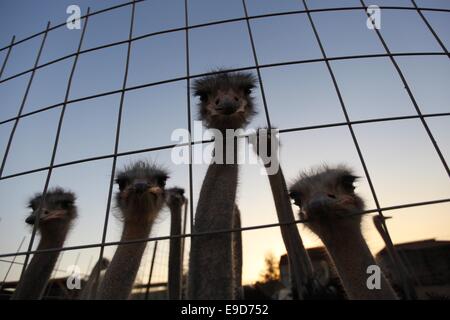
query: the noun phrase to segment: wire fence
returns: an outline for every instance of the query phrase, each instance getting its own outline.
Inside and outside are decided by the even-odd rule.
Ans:
[[[262,69],[273,67],[306,64],[317,62],[325,63],[346,121],[318,125],[289,128],[280,128],[280,134],[294,132],[336,127],[347,127],[355,147],[372,195],[376,208],[362,212],[359,214],[376,213],[382,216],[387,211],[426,205],[450,202],[450,198],[428,201],[402,204],[386,207],[381,207],[369,170],[354,129],[355,124],[376,123],[410,119],[418,119],[425,130],[448,176],[450,176],[447,162],[426,121],[427,118],[446,117],[450,116],[450,112],[424,114],[396,59],[398,57],[425,56],[450,56],[449,52],[423,12],[439,12],[450,14],[450,9],[443,9],[419,7],[414,0],[411,7],[395,6],[380,6],[380,10],[399,10],[416,12],[441,48],[440,52],[392,52],[378,29],[374,30],[384,49],[384,53],[330,57],[326,53],[312,13],[344,11],[362,11],[367,14],[368,3],[361,0],[360,6],[336,8],[309,9],[307,1],[298,1],[304,5],[304,10],[298,10],[249,16],[246,0],[242,0],[243,17],[191,25],[188,20],[188,0],[184,0],[184,26],[133,37],[136,4],[148,0],[135,0],[94,12],[88,8],[86,14],[81,17],[82,31],[76,52],[64,56],[45,63],[40,62],[42,51],[46,43],[47,35],[57,29],[65,27],[66,22],[53,26],[48,22],[45,30],[20,40],[13,36],[9,45],[0,49],[7,52],[0,70],[0,85],[26,74],[31,74],[16,117],[0,121],[0,125],[11,123],[12,127],[1,163],[0,172],[0,182],[6,180],[38,172],[47,172],[43,193],[47,192],[54,169],[104,159],[112,159],[112,165],[101,242],[93,244],[66,247],[58,249],[33,250],[37,225],[35,224],[26,250],[0,254],[0,258],[26,256],[23,264],[11,260],[11,264],[22,264],[22,274],[28,264],[30,255],[41,252],[66,251],[93,248],[100,248],[99,259],[103,259],[105,247],[118,245],[125,242],[106,240],[112,200],[114,180],[118,157],[155,151],[171,149],[176,146],[188,146],[191,161],[193,145],[210,142],[212,140],[203,140],[195,141],[190,138],[188,143],[162,145],[149,148],[126,151],[119,151],[119,142],[125,93],[144,88],[153,87],[172,82],[185,81],[187,88],[186,104],[187,108],[187,128],[191,133],[191,97],[190,86],[191,80],[206,75],[224,71],[196,74],[191,74],[189,50],[190,30],[234,22],[245,22],[250,42],[254,64],[250,66],[225,70],[230,71],[252,70],[256,72],[260,87],[265,119],[268,126],[272,126],[261,73]],[[332,66],[331,61],[338,61],[363,59],[387,57],[394,67],[414,107],[416,114],[410,115],[359,120],[351,120]],[[120,93],[120,102],[116,125],[114,149],[113,153],[55,164],[55,158],[60,138],[61,129],[67,104],[94,99]],[[306,15],[321,53],[321,58],[264,64],[259,64],[252,28],[251,21],[269,17],[293,15],[302,14]],[[185,76],[132,86],[128,85],[131,44],[137,40],[181,31],[185,32],[185,57],[186,67]],[[19,122],[25,118],[54,108],[61,108],[49,166],[4,175],[5,167]],[[73,76],[77,67],[78,58],[87,53],[120,45],[127,45],[127,51],[122,85],[120,89],[77,98],[69,99]],[[53,105],[41,106],[34,111],[23,112],[36,71],[42,68],[72,58],[73,62],[63,101]],[[102,45],[86,49],[82,49],[85,34],[92,16],[106,13],[126,6],[131,6],[131,14],[127,40]],[[43,37],[34,64],[31,69],[3,78],[2,76],[10,58],[12,49],[16,46],[39,36]],[[227,232],[252,230],[279,227],[284,223],[274,223],[196,234],[189,233],[173,236],[153,237],[129,241],[125,243],[155,242],[155,249],[152,255],[147,254],[145,267],[150,273],[142,272],[142,283],[148,278],[147,291],[150,286],[155,261],[156,243],[178,237],[182,238]],[[189,218],[191,231],[194,222],[192,161],[189,163]],[[294,223],[304,223],[306,220],[298,220]],[[167,263],[160,258],[158,264]],[[161,280],[163,276],[158,274],[157,278]]]

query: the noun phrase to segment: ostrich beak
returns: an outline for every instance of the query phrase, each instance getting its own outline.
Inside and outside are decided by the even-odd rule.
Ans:
[[[52,210],[54,211],[49,211],[49,213],[47,215],[43,216],[41,216],[41,220],[44,221],[52,220],[57,219],[61,219],[65,218],[66,214],[66,211],[64,210]]]
[[[136,182],[134,185],[134,190],[138,193],[142,193],[146,191],[148,187],[148,184],[145,182]]]
[[[218,102],[216,105],[215,109],[221,113],[226,115],[230,115],[236,112],[238,105],[231,94],[222,94],[218,96]]]
[[[162,188],[157,186],[155,186],[150,188],[149,187],[149,192],[154,194],[157,195],[162,194],[163,192]]]
[[[28,216],[25,221],[28,224],[32,225],[36,223],[36,220],[39,215],[39,219],[40,223],[42,221],[47,221],[55,219],[61,219],[65,217],[65,211],[63,210],[51,210],[53,211],[42,210],[40,214],[40,216],[38,213],[38,211],[35,211]]]
[[[312,197],[308,204],[307,205],[307,211],[310,212],[314,212],[317,214],[319,214],[323,212],[326,212],[328,208],[330,208],[336,200],[325,194],[320,193]]]

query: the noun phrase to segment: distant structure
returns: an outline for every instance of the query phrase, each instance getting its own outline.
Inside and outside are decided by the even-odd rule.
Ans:
[[[339,277],[324,247],[314,247],[306,250],[313,266],[316,280],[320,283],[321,287],[326,288],[327,292],[334,293],[334,295],[328,294],[327,298],[339,300],[347,298],[345,292],[340,282]],[[291,299],[292,295],[291,288],[292,283],[287,255],[285,254],[280,257],[279,265],[280,271],[280,280],[284,287],[278,294],[277,298],[281,300],[287,299]]]
[[[419,299],[450,299],[450,241],[438,241],[434,239],[425,240],[405,243],[395,245],[396,250],[402,258],[415,283],[415,289]],[[393,284],[395,288],[400,288],[401,284],[395,276],[393,265],[386,248],[384,248],[376,254],[375,258]]]
[[[395,249],[399,252],[415,282],[415,289],[418,294],[418,299],[422,300],[437,299],[450,299],[450,241],[438,241],[434,239],[426,239],[428,240],[417,241],[400,244],[395,245]],[[322,285],[332,287],[336,292],[336,299],[346,299],[346,295],[344,290],[340,283],[338,275],[332,262],[329,258],[324,247],[317,247],[307,249],[318,278]],[[400,293],[401,289],[401,284],[399,279],[395,277],[395,270],[391,259],[385,247],[375,255],[375,259],[393,286],[395,290]],[[280,256],[280,281],[283,285],[282,289],[275,293],[271,294],[278,299],[290,299],[290,292],[291,286],[287,255]]]

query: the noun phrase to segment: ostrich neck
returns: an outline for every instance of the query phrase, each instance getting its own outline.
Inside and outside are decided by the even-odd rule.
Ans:
[[[59,255],[61,251],[53,251],[55,252],[42,253],[38,253],[34,255],[29,264],[12,297],[13,300],[36,300],[42,298]],[[57,232],[41,232],[41,239],[36,250],[57,249],[62,248],[68,232],[68,227]]]
[[[244,294],[242,284],[242,269],[243,263],[242,240],[242,231],[236,231],[232,233],[232,238],[233,272],[234,298],[238,300],[242,300],[244,298]],[[234,212],[233,219],[233,229],[241,229],[241,224],[240,211],[236,205]]]
[[[233,274],[233,264],[232,233],[226,233],[216,234],[191,238],[190,267],[188,294],[190,299],[233,299],[234,295]],[[222,164],[210,163],[200,193],[195,218],[194,233],[207,232],[218,230],[231,229],[233,225],[233,213],[235,209],[236,188],[238,180],[238,165],[236,161],[232,164]],[[236,154],[237,148],[235,143],[234,148]]]
[[[105,300],[124,300],[128,298],[132,289],[135,279],[147,242],[138,242],[140,243],[125,244],[119,245],[100,285],[98,297]],[[144,223],[129,222],[125,221],[122,235],[120,241],[136,240],[148,238],[153,222],[149,221]]]
[[[101,270],[101,260],[98,260],[91,272],[87,281],[79,296],[79,300],[89,300],[96,297],[95,296],[94,291],[97,287],[98,280],[100,276]]]
[[[304,246],[296,224],[294,224],[295,218],[291,205],[285,180],[281,167],[280,167],[276,173],[268,176],[279,222],[289,224],[280,226],[282,238],[288,254],[292,277],[296,284],[299,296],[301,299],[307,293],[303,290],[313,275],[313,271],[312,264]]]
[[[343,226],[345,227],[333,228],[333,232],[327,232],[325,236],[323,233],[321,237],[333,260],[344,287],[349,299],[396,299],[395,293],[382,272],[380,274],[380,289],[368,289],[367,284],[367,279],[374,273],[367,273],[367,268],[372,265],[377,265],[362,234],[359,226]]]
[[[170,238],[169,263],[168,286],[169,300],[181,300],[181,285],[182,263],[182,259],[181,238]],[[181,228],[181,214],[182,205],[170,205],[171,217],[171,226],[170,235],[180,235],[182,231]]]

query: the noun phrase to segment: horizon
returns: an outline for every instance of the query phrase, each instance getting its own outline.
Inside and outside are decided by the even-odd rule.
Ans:
[[[445,162],[450,160],[450,63],[443,49],[415,10],[382,9],[381,31],[414,96],[413,102],[374,31],[367,28],[365,11],[360,9],[317,12],[311,14],[333,70],[344,104],[381,208],[431,201],[444,201],[440,203],[383,211],[393,219],[386,221],[394,244],[431,239],[450,240],[450,181],[445,168],[417,112],[414,102],[418,105]],[[361,177],[356,190],[365,201],[367,210],[377,209],[374,198],[336,91],[307,15],[303,13],[283,14],[288,11],[305,9],[301,1],[265,1],[247,0],[249,15],[281,14],[250,19],[262,83],[253,93],[258,110],[248,129],[266,126],[268,117],[273,127],[280,129],[280,164],[289,185],[301,171],[324,164],[348,164]],[[220,66],[230,69],[246,68],[257,76],[251,43],[245,19],[189,29],[189,45],[186,53],[185,30],[159,34],[132,41],[128,78],[124,98],[118,149],[117,170],[136,159],[149,159],[165,165],[171,171],[167,187],[182,186],[195,210],[208,163],[192,164],[192,190],[190,190],[189,164],[173,164],[171,156],[174,130],[187,129],[197,118],[197,100],[190,91],[190,115],[187,104],[186,56],[189,55],[190,76],[198,76]],[[49,186],[59,185],[74,190],[78,197],[79,217],[66,242],[65,247],[101,243],[105,218],[120,101],[120,92],[89,99],[83,98],[122,89],[127,49],[127,43],[84,53],[78,59],[62,126]],[[21,251],[27,250],[30,231],[24,223],[27,198],[42,191],[48,172],[61,106],[46,108],[63,102],[73,56],[36,70],[23,111],[26,115],[19,120],[0,180],[0,254],[14,254],[23,238],[27,236]],[[5,81],[1,81],[32,68],[42,39],[41,35],[13,47],[0,80],[0,157],[4,157],[7,143],[31,72]],[[1,49],[9,44],[14,33],[19,40],[44,29],[48,19],[55,25],[66,20],[69,0],[61,1],[56,5],[49,0],[34,2],[22,0],[0,3]],[[242,227],[279,223],[267,178],[260,174],[261,165],[247,163],[240,166],[237,201],[242,217]],[[259,279],[268,251],[279,257],[286,252],[278,227],[243,231],[243,283],[252,283]],[[184,27],[184,1],[143,1],[136,4],[133,38],[150,33]],[[89,18],[82,49],[87,50],[114,42],[127,40],[130,26],[131,6],[127,5]],[[217,2],[211,4],[198,0],[188,0],[189,26],[244,17],[241,1]],[[70,30],[62,27],[49,32],[39,64],[43,64],[75,52],[82,30]],[[99,248],[64,251],[60,256],[59,270],[78,263],[83,273],[88,273],[98,258]],[[450,20],[447,12],[423,11],[446,48],[450,47]],[[159,242],[152,282],[163,282],[167,277],[168,240]],[[385,245],[369,220],[364,217],[363,232],[373,255]],[[112,202],[106,233],[106,243],[120,240],[121,223],[114,216],[116,208]],[[91,12],[128,1],[120,0],[104,1],[78,0],[83,16],[90,5]],[[151,237],[169,236],[170,216],[165,208],[152,231]],[[147,282],[154,243],[148,245],[135,282]],[[306,248],[321,246],[320,240],[302,224],[297,225]],[[450,2],[416,0],[419,7],[450,9]],[[396,0],[392,1],[372,0],[370,4],[412,6],[410,1]],[[308,0],[310,10],[336,5],[330,1]],[[21,265],[13,265],[6,281],[18,280]],[[6,275],[11,264],[0,261],[0,279]],[[106,246],[104,256],[111,259],[116,246]],[[341,1],[341,6],[353,6],[360,1]],[[184,266],[187,262],[190,241],[187,237]],[[193,153],[208,146],[192,144]],[[6,50],[1,50],[0,66],[5,58]],[[186,146],[177,146],[175,150],[189,151]],[[190,209],[186,232],[190,233]],[[64,272],[57,272],[53,276],[64,276]],[[93,160],[70,164],[88,158]],[[24,262],[21,255],[15,262]]]

